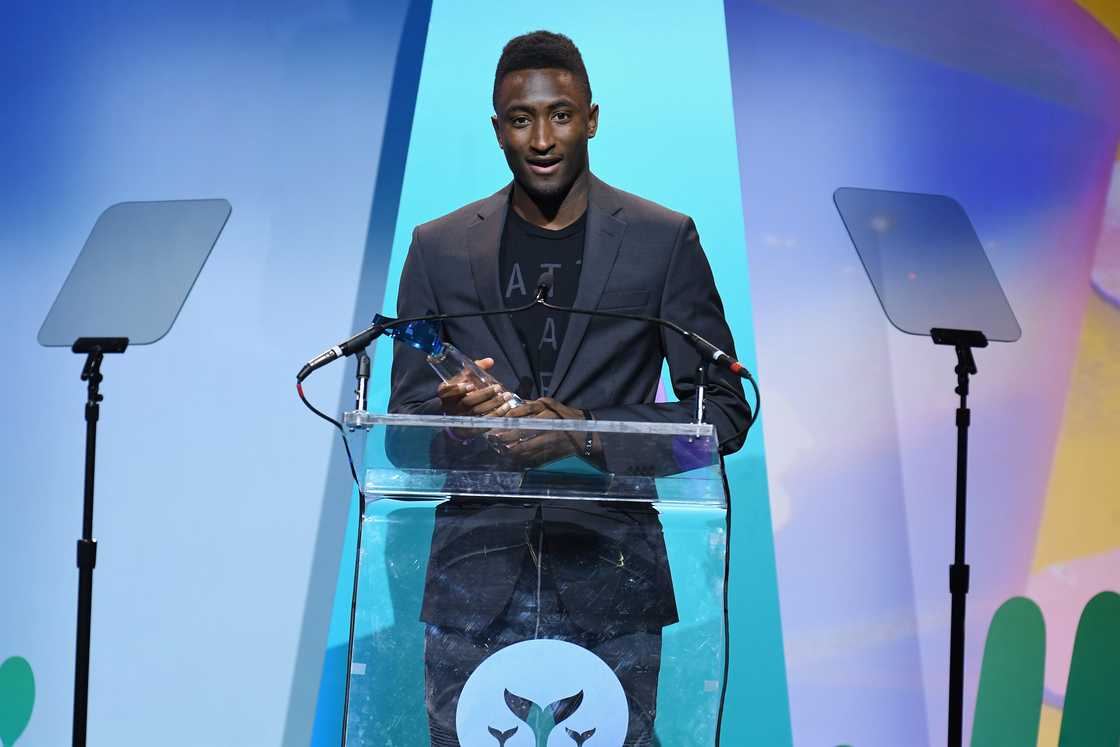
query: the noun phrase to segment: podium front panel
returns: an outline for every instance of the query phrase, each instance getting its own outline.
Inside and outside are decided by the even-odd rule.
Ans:
[[[370,494],[424,497],[463,496],[628,501],[726,506],[725,489],[714,428],[708,424],[381,415],[348,411],[343,422],[365,434],[363,491]]]
[[[367,505],[364,513],[346,730],[347,744],[369,746],[447,744],[523,747],[571,745],[621,745],[626,737],[653,731],[662,745],[713,744],[724,680],[724,602],[726,555],[726,500],[712,433],[675,425],[655,434],[599,422],[592,466],[613,466],[615,473],[570,464],[512,468],[511,457],[482,442],[471,445],[471,426],[481,434],[511,426],[494,418],[485,427],[431,422],[404,426],[399,419],[371,424],[366,450]],[[450,444],[472,450],[470,463],[445,450]],[[521,422],[522,431],[540,433],[542,423]]]

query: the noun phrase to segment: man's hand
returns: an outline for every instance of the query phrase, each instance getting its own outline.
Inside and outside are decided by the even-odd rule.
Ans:
[[[440,400],[444,414],[455,416],[499,416],[507,414],[509,402],[513,395],[507,391],[499,384],[481,386],[479,382],[468,380],[465,375],[460,375],[440,384],[437,388],[436,394]],[[484,370],[488,370],[495,364],[493,358],[483,358],[474,362]]]
[[[531,400],[513,409],[508,413],[506,417],[527,417],[549,419],[568,419],[581,420],[586,418],[583,411],[568,406],[549,397],[542,397],[535,400]]]
[[[514,430],[496,432],[492,434],[506,444],[509,454],[515,458],[520,465],[527,467],[540,466],[574,454],[582,453],[584,446],[580,433],[565,431],[548,431]],[[586,419],[583,411],[568,406],[549,397],[544,397],[529,401],[507,413],[506,417],[549,419],[564,419],[581,420]]]

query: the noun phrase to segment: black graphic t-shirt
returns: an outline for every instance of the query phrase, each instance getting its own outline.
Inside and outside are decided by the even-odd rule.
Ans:
[[[510,206],[500,246],[500,287],[506,307],[524,305],[535,297],[537,281],[542,273],[552,270],[555,283],[548,301],[560,306],[574,306],[577,293],[586,231],[586,213],[569,226],[559,230],[542,229],[525,220]],[[540,392],[544,396],[551,396],[551,381],[562,342],[568,326],[569,314],[537,307],[529,311],[513,315],[512,320],[527,354]]]

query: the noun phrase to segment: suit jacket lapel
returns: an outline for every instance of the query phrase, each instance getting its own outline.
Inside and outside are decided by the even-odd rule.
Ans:
[[[482,203],[475,219],[467,228],[467,247],[475,286],[481,310],[501,309],[504,305],[501,290],[499,259],[500,244],[508,207],[509,190],[509,185]],[[530,373],[529,362],[509,315],[493,315],[482,317],[499,345],[515,377],[524,377]],[[469,354],[488,355],[485,351],[470,351]]]
[[[622,208],[617,202],[610,187],[592,175],[590,189],[585,243],[575,307],[589,309],[596,308],[607,284],[608,277],[614,265],[627,224],[620,214]],[[557,395],[591,321],[590,315],[572,314],[559,351],[556,367],[549,387],[551,395],[562,401],[562,397]]]

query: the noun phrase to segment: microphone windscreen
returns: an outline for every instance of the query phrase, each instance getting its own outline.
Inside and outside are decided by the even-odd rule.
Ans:
[[[551,291],[554,285],[554,275],[551,270],[543,273],[539,276],[536,286],[537,291],[547,293]]]

